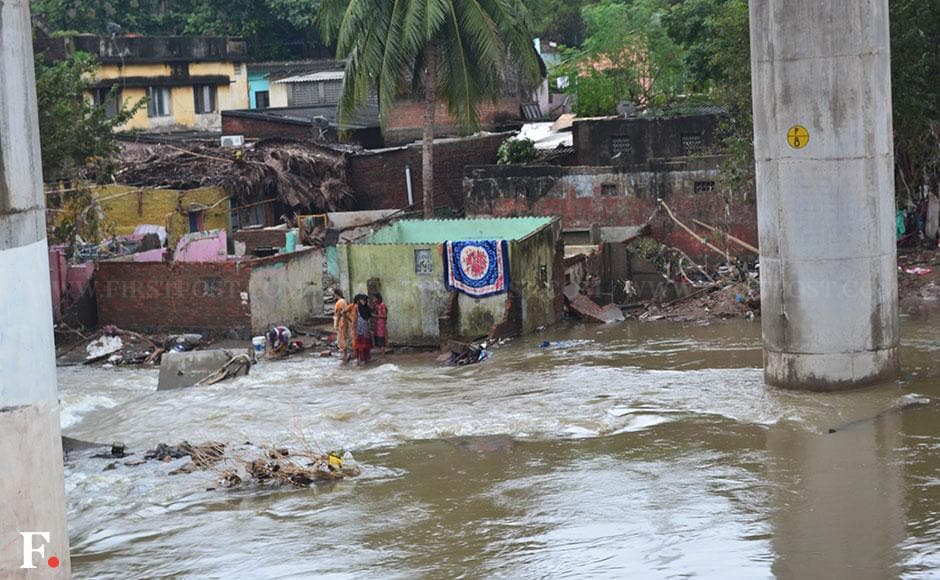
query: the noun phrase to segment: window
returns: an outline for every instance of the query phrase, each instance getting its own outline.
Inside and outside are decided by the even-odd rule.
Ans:
[[[715,190],[715,185],[716,185],[714,181],[695,181],[694,184],[694,193],[698,194],[701,193],[713,193]]]
[[[93,101],[95,105],[100,106],[104,105],[107,118],[113,118],[118,114],[119,105],[122,101],[122,96],[119,89],[114,89],[114,93],[112,96],[112,88],[96,88],[93,92]]]
[[[703,148],[703,136],[698,133],[681,134],[681,149],[682,155],[687,156],[693,155],[699,153]]]
[[[170,89],[165,87],[150,87],[147,89],[148,103],[148,117],[152,118],[157,117],[165,117],[171,115],[171,100]]]
[[[618,189],[617,184],[613,183],[603,183],[601,186],[601,196],[618,196]]]
[[[629,156],[632,150],[631,141],[628,135],[619,135],[611,137],[610,142],[610,154],[612,158],[619,156],[621,158],[625,158]]]
[[[216,87],[209,85],[196,85],[193,87],[194,93],[194,97],[195,113],[200,114],[214,113],[216,109]]]
[[[269,91],[256,91],[255,96],[256,108],[261,109],[270,108],[270,98]]]
[[[313,81],[289,83],[288,106],[296,106],[334,105],[339,103],[342,89],[342,80],[326,80],[324,81]]]
[[[424,275],[433,273],[433,261],[430,249],[415,249],[414,254],[415,270],[416,274],[420,274]]]
[[[189,224],[189,229],[190,233],[199,232],[205,230],[205,210],[194,210],[188,212]]]

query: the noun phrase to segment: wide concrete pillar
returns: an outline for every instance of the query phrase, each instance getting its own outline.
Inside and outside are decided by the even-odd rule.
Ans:
[[[766,383],[788,388],[838,390],[898,377],[898,332],[888,0],[763,0],[750,2],[751,51],[762,302],[762,320]]]
[[[0,578],[69,577],[70,569],[52,321],[50,284],[47,249],[29,7],[28,0],[0,0],[0,179],[0,371]],[[24,568],[24,551],[29,552],[26,563],[36,568]]]

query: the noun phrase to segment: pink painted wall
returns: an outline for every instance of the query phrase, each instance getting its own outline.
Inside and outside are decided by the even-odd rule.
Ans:
[[[51,287],[52,303],[54,320],[58,321],[61,317],[62,305],[62,295],[64,291],[66,283],[66,275],[67,267],[64,246],[53,246],[49,248],[49,268]]]
[[[167,251],[164,247],[158,249],[150,250],[133,254],[133,261],[138,262],[162,262]]]
[[[196,232],[184,235],[178,242],[174,256],[174,261],[181,262],[210,262],[227,260],[227,234],[225,230],[214,230],[206,232]]]
[[[64,245],[49,247],[49,267],[53,313],[55,322],[61,320],[63,312],[76,302],[88,287],[94,275],[95,269],[95,263],[91,262],[75,265],[69,265],[66,260]]]
[[[66,275],[66,291],[65,296],[71,302],[76,301],[87,288],[93,278],[95,270],[95,262],[87,262],[87,263],[69,266]]]

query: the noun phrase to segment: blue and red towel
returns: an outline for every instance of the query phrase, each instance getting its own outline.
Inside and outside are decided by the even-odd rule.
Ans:
[[[509,288],[509,267],[508,244],[506,240],[477,240],[473,241],[447,241],[444,245],[444,266],[445,282],[449,290],[456,290],[473,297],[479,298],[507,292]]]

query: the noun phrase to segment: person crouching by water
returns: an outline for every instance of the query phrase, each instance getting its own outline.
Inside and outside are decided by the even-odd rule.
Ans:
[[[334,309],[334,329],[337,333],[336,344],[344,363],[348,361],[350,340],[352,333],[352,320],[350,311],[353,306],[348,304],[342,292],[338,289],[334,289],[334,295],[336,298]]]
[[[372,310],[368,304],[368,297],[364,294],[358,294],[355,298],[356,309],[355,328],[355,341],[354,346],[358,365],[363,365],[369,362],[372,348],[372,340],[370,324],[373,315]]]
[[[382,349],[383,357],[386,353],[387,341],[387,326],[388,310],[380,293],[376,292],[374,295],[374,301],[373,312],[375,320],[375,332],[374,343],[375,347]]]
[[[290,346],[291,334],[290,330],[284,326],[275,326],[268,331],[266,335],[270,356],[275,357],[279,357],[287,354]]]

